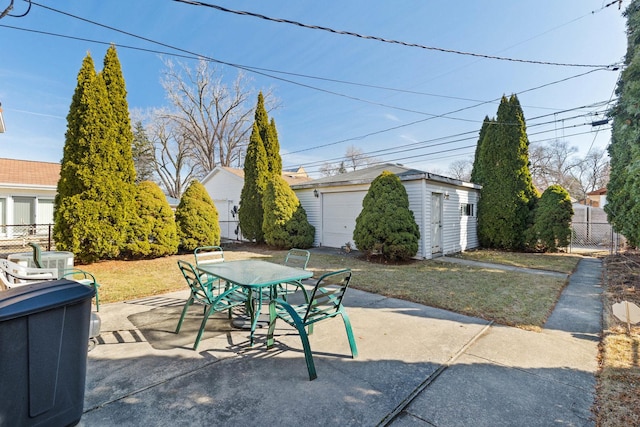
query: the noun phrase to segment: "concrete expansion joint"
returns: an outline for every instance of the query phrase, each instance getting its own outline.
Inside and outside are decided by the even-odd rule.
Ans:
[[[449,367],[466,352],[476,341],[490,330],[495,323],[491,321],[486,325],[452,356],[448,360],[442,364],[422,382],[404,399],[400,403],[396,408],[384,417],[377,425],[379,427],[385,427],[390,425],[411,403],[418,395],[426,389]]]

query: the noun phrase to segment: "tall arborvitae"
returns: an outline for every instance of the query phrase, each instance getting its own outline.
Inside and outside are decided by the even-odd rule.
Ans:
[[[280,149],[277,131],[275,121],[272,117],[269,127],[268,140],[267,138],[268,143],[265,147],[269,164],[269,170],[273,177],[280,177],[282,174],[282,162],[280,154]]]
[[[618,100],[616,106],[610,111],[610,115],[613,119],[611,143],[608,148],[611,169],[610,174],[610,180],[607,186],[607,203],[604,208],[610,222],[615,230],[625,236],[632,247],[640,245],[640,108],[639,101],[640,97],[640,1],[633,0],[625,12],[627,20],[627,50],[624,67],[616,89]]]
[[[255,123],[258,129],[260,137],[264,146],[267,158],[269,173],[275,176],[280,176],[282,171],[282,163],[279,151],[280,151],[278,138],[274,120],[269,121],[268,115],[264,105],[264,98],[262,92],[259,93],[255,113]]]
[[[529,145],[523,113],[517,97],[513,95],[508,99],[503,96],[498,110],[496,123],[490,126],[482,141],[479,158],[481,166],[481,177],[483,186],[478,208],[478,232],[481,245],[486,247],[516,250],[524,248],[526,232],[533,222],[533,215],[538,195],[533,185],[529,167],[528,149]]]
[[[111,45],[108,49],[104,58],[103,69],[100,74],[104,80],[107,90],[117,128],[116,141],[121,159],[119,165],[123,183],[134,184],[136,176],[132,153],[133,135],[127,99],[126,98],[127,94],[125,82],[122,72],[121,65],[116,50],[115,46]]]
[[[470,180],[474,183],[481,184],[481,186],[483,182],[482,167],[483,167],[482,160],[480,155],[481,151],[482,142],[486,135],[490,126],[496,122],[487,116],[486,115],[480,131],[475,153],[474,160]]]
[[[262,198],[267,185],[269,174],[267,156],[259,130],[257,123],[254,123],[249,143],[245,157],[244,168],[244,183],[241,193],[239,216],[240,229],[244,238],[260,243],[264,243],[264,235],[262,230],[263,218],[263,213]]]
[[[72,251],[79,262],[90,262],[100,259],[118,257],[126,236],[128,212],[127,207],[120,204],[124,197],[119,163],[122,159],[117,142],[117,128],[104,81],[95,71],[93,60],[88,53],[83,61],[67,119],[67,130],[54,211],[55,222],[54,233],[57,249]]]
[[[139,188],[135,185],[136,179],[135,165],[132,152],[133,134],[128,106],[126,86],[117,52],[115,46],[111,45],[105,54],[101,76],[105,83],[109,100],[111,105],[116,128],[116,143],[119,157],[117,161],[118,171],[118,177],[113,177],[121,182],[119,190],[114,196],[114,201],[120,204],[123,214],[127,215],[126,223],[131,224],[137,220],[136,197],[136,192]],[[130,245],[135,239],[132,228],[128,227],[126,231],[128,235],[123,245]]]

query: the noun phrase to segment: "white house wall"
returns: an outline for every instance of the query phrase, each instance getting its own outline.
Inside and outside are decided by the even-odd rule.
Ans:
[[[238,222],[238,218],[231,213],[235,206],[239,207],[240,196],[244,181],[242,178],[234,174],[223,169],[216,171],[215,175],[209,176],[203,181],[203,185],[211,197],[218,212],[221,233],[221,237],[227,239],[235,239],[239,237],[235,233]]]
[[[55,197],[56,191],[55,187],[37,189],[31,188],[25,188],[18,186],[2,186],[0,189],[0,199],[2,199],[2,203],[0,203],[0,207],[3,211],[0,215],[0,221],[8,225],[18,225],[14,216],[14,197],[20,198],[31,199],[33,202],[32,206],[33,224],[49,224],[53,223],[53,215],[52,204]],[[0,227],[0,236],[5,237],[11,237],[12,233],[12,229]]]

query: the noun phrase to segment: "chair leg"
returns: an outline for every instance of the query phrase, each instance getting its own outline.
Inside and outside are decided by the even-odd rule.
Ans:
[[[194,298],[190,296],[190,297],[185,304],[175,332],[176,334],[179,333],[182,324],[185,316],[189,307],[192,303]]]
[[[205,313],[201,324],[200,329],[196,338],[193,349],[196,351],[202,336],[205,329],[208,318],[212,312],[214,307],[212,306],[208,306]]]
[[[273,336],[274,334],[277,317],[276,313],[275,302],[271,302],[269,305],[269,314],[270,318],[269,322],[269,326],[267,334],[267,342],[266,344],[268,350],[274,345],[274,340]]]
[[[304,325],[300,324],[296,324],[296,327],[300,336],[302,343],[309,375],[309,380],[311,381],[317,378],[317,374],[316,372],[310,345],[306,331]]]
[[[345,327],[352,355],[352,359],[353,358],[357,357],[358,353],[357,346],[353,334],[351,325],[350,320],[345,310],[341,309],[340,310]]]
[[[95,291],[96,310],[97,311],[99,312],[99,301],[98,286],[94,285]]]

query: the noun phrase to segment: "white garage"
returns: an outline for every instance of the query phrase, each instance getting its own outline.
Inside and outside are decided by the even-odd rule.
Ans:
[[[348,242],[354,247],[353,236],[356,220],[362,208],[362,202],[372,181],[386,169],[400,178],[407,191],[410,206],[420,230],[419,250],[416,257],[428,259],[477,247],[479,246],[477,235],[477,205],[480,195],[480,186],[446,177],[392,164],[384,164],[335,176],[327,177],[292,186],[307,214],[309,222],[316,228],[314,246],[341,248]]]

